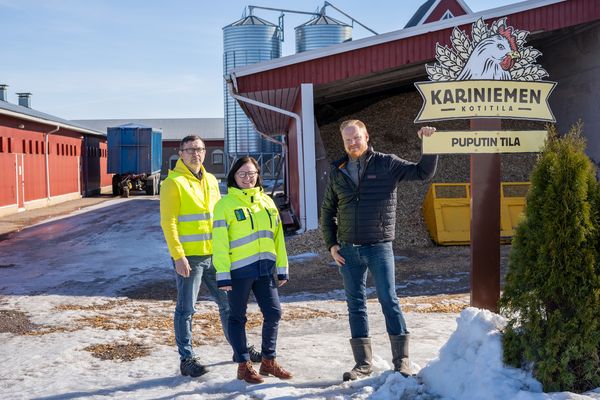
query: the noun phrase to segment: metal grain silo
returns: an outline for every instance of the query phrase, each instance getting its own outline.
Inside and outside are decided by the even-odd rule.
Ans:
[[[352,39],[352,27],[342,22],[323,14],[318,16],[295,28],[296,48],[296,53],[298,53],[348,41]]]
[[[223,28],[224,47],[223,66],[225,75],[235,68],[280,57],[282,46],[281,42],[282,34],[279,26],[258,17],[251,15],[239,20]],[[235,100],[229,94],[225,83],[224,88],[224,95],[225,107],[224,111],[225,127],[225,151],[234,158],[238,155],[255,154],[278,151],[271,142],[263,140],[253,127],[251,123]]]

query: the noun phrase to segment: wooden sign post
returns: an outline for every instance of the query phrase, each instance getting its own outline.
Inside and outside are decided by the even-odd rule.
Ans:
[[[433,136],[423,138],[423,154],[470,154],[471,210],[470,240],[471,244],[471,305],[497,312],[500,293],[500,190],[501,184],[500,153],[537,152],[543,147],[546,136],[546,131],[501,131],[501,118],[555,122],[548,104],[548,97],[557,83],[540,80],[549,74],[535,61],[541,54],[538,50],[525,46],[525,39],[529,33],[506,25],[506,17],[493,22],[489,28],[482,18],[472,24],[471,39],[464,31],[454,28],[451,38],[454,49],[436,44],[436,64],[425,65],[430,81],[415,84],[424,101],[415,122],[425,122],[455,119],[470,119],[471,131],[451,132],[438,132]]]
[[[470,159],[471,204],[470,249],[471,259],[470,267],[471,306],[486,309],[496,312],[500,293],[500,197],[501,175],[500,154],[471,154]],[[501,126],[501,119],[471,119],[470,126],[473,131],[500,130]]]

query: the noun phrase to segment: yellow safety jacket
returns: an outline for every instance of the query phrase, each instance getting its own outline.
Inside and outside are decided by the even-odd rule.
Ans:
[[[288,280],[288,262],[283,230],[279,213],[272,199],[259,187],[248,189],[239,189],[230,187],[227,194],[215,205],[213,228],[213,263],[217,272],[217,282],[219,287],[231,285],[231,279],[253,278],[273,274],[276,268],[279,280]]]
[[[201,170],[201,179],[196,178],[180,158],[174,169],[169,171],[168,177],[163,181],[160,191],[160,203],[161,225],[171,257],[175,260],[182,258],[183,256],[212,255],[212,212],[216,203],[220,198],[218,182],[214,175],[207,172],[202,165]]]

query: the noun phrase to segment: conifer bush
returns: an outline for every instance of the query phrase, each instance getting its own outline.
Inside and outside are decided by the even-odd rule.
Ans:
[[[512,244],[504,291],[500,301],[500,311],[508,320],[503,337],[505,363],[518,367],[532,370],[534,375],[543,385],[545,391],[586,391],[600,386],[600,187],[595,177],[595,168],[585,153],[585,141],[581,135],[582,125],[576,123],[566,135],[559,137],[554,127],[549,127],[549,139],[533,171],[523,219],[517,228]]]

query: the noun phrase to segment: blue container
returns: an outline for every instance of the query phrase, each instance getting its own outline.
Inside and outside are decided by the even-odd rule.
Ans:
[[[107,128],[108,152],[108,173],[121,174],[152,174],[160,172],[162,161],[162,132],[158,130],[154,130],[148,126],[130,123],[128,124]]]

